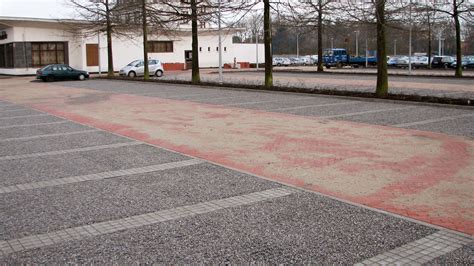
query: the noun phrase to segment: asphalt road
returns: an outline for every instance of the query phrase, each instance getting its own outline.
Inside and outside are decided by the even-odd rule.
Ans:
[[[449,262],[472,264],[472,237],[467,237],[395,216],[290,187],[202,160],[194,161],[191,157],[83,125],[20,105],[0,100],[0,225],[0,264],[38,263],[43,264],[76,263],[246,263],[252,262],[277,263],[354,264],[381,255],[389,262],[403,262],[413,264]],[[472,138],[474,117],[472,109],[422,105],[321,96],[230,90],[185,86],[93,80],[82,82],[57,82],[56,86],[80,87],[111,93],[123,93],[294,114],[427,130]],[[159,212],[164,210],[181,211],[180,215],[169,215],[158,221],[137,219],[141,215]],[[215,209],[204,211],[194,206],[201,203],[213,205]],[[94,231],[86,234],[78,229],[89,225]],[[396,251],[399,247],[410,247],[414,252]],[[98,224],[110,221],[110,225],[105,229]],[[80,100],[93,102],[98,99],[88,97]],[[245,204],[240,196],[251,200]],[[124,220],[129,217],[138,217],[134,220]],[[274,194],[282,189],[284,194]],[[225,205],[218,200],[228,200]],[[67,229],[77,229],[75,234]],[[447,233],[439,238],[438,233]]]

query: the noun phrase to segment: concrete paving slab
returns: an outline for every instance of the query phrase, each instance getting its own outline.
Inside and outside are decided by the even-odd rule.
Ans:
[[[0,194],[0,202],[4,202],[2,207],[4,214],[0,218],[0,222],[3,226],[0,230],[0,236],[4,239],[18,238],[34,234],[43,233],[86,224],[115,219],[187,205],[279,187],[281,185],[231,170],[209,164],[200,164],[180,168],[102,180],[78,183],[5,194]]]
[[[297,193],[291,195],[246,206],[236,207],[195,216],[96,237],[86,240],[61,244],[34,250],[12,254],[0,260],[3,263],[41,263],[48,264],[66,261],[74,263],[144,263],[189,264],[195,263],[216,264],[226,263],[233,264],[256,262],[275,264],[311,263],[316,264],[351,264],[431,234],[436,230],[371,211],[362,209],[310,193]]]
[[[93,146],[100,145],[104,145],[131,141],[129,139],[121,137],[102,131],[97,131],[64,136],[55,136],[46,138],[31,140],[27,140],[11,141],[2,143],[2,148],[0,151],[0,157],[6,156],[19,155],[52,151],[71,149]]]
[[[471,242],[471,243],[460,248],[445,255],[439,257],[425,264],[426,265],[473,265],[474,263],[474,242]]]
[[[178,154],[146,145],[135,145],[133,146],[114,148],[92,151],[74,153],[62,155],[49,156],[10,161],[0,161],[0,175],[2,178],[0,181],[0,186],[6,186],[54,179],[82,175],[98,173],[106,171],[122,170],[137,167],[141,167],[156,164],[186,160],[188,157]]]

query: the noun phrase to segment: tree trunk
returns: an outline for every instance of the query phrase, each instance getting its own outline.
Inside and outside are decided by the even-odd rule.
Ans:
[[[147,33],[148,35],[147,28],[147,15],[146,4],[146,0],[142,0],[142,7],[141,5],[142,11],[142,17],[143,37],[143,45],[144,65],[144,80],[149,80],[150,75],[149,73],[148,54],[148,48]]]
[[[462,61],[461,40],[461,30],[458,11],[457,0],[453,0],[453,17],[455,22],[456,40],[456,62],[455,77],[462,77]]]
[[[273,62],[272,57],[272,42],[271,29],[270,6],[270,0],[264,0],[264,37],[265,59],[265,88],[269,88],[273,86],[272,66]]]
[[[318,24],[317,33],[318,35],[317,39],[318,51],[317,50],[318,57],[317,68],[317,72],[322,72],[324,71],[323,66],[322,51],[323,53],[322,42],[322,12],[323,14],[322,7],[322,0],[318,0]]]
[[[197,9],[197,4],[196,0],[192,0],[190,1],[191,5],[191,10],[192,32],[192,83],[195,84],[200,83],[199,62],[198,55],[199,57],[198,50],[198,40]]]
[[[107,54],[108,60],[108,74],[107,74],[109,77],[114,76],[113,54],[112,43],[112,32],[111,17],[110,19],[111,13],[109,9],[109,0],[106,0],[105,4],[106,12],[106,24],[107,44],[107,50],[108,56]]]
[[[377,27],[377,72],[376,95],[379,97],[386,97],[388,94],[388,82],[386,48],[385,23],[385,0],[375,0],[376,9]]]

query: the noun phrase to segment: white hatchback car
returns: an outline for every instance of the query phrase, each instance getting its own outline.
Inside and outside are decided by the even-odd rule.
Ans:
[[[124,76],[134,77],[139,76],[143,76],[144,74],[144,60],[136,60],[119,70],[119,75]],[[164,72],[163,66],[162,65],[160,61],[155,59],[150,59],[148,60],[149,64],[149,71],[150,75],[155,75],[153,76],[159,77],[163,76]]]

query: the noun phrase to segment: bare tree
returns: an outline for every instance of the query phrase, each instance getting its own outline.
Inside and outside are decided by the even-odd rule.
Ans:
[[[91,36],[96,34],[101,31],[105,31],[107,40],[107,50],[108,72],[108,76],[114,76],[113,61],[113,54],[112,37],[115,33],[118,35],[122,33],[117,28],[121,25],[118,23],[119,19],[118,12],[114,10],[117,5],[117,0],[71,0],[70,4],[75,8],[78,18],[89,25],[85,28],[81,26],[80,30],[77,24],[70,24],[72,30],[79,32],[84,36]]]
[[[406,4],[400,3],[394,3],[388,4],[388,0],[372,0],[369,2],[354,4],[349,1],[345,5],[341,3],[340,8],[345,11],[348,20],[362,22],[368,25],[372,24],[376,24],[377,54],[377,72],[376,95],[379,97],[386,97],[388,94],[388,83],[386,37],[388,27],[397,27],[396,25],[400,23],[400,18],[399,16],[400,12],[405,10]],[[392,26],[388,24],[392,22]]]
[[[375,0],[375,9],[377,28],[377,76],[376,91],[376,95],[380,97],[386,97],[388,94],[388,84],[387,61],[386,41],[386,37],[385,10],[385,0]]]
[[[172,1],[168,0],[161,0],[160,2],[165,8],[167,15],[173,17],[173,21],[191,22],[192,42],[192,83],[200,83],[199,58],[199,49],[198,27],[205,28],[215,19],[218,7],[220,6],[221,12],[231,12],[250,8],[256,4],[245,0],[235,1],[213,0],[176,0]]]
[[[474,4],[469,0],[450,0],[450,3],[439,3],[435,2],[434,4],[430,3],[425,6],[435,11],[440,12],[446,14],[452,18],[454,22],[455,27],[456,39],[456,58],[457,62],[455,72],[455,77],[462,77],[462,62],[461,33],[461,20],[468,21],[468,22],[472,21],[474,10]]]
[[[317,69],[318,73],[323,71],[323,62],[322,58],[323,48],[323,32],[324,24],[330,21],[331,13],[332,9],[331,8],[335,1],[329,0],[310,0],[308,1],[303,1],[296,3],[289,1],[288,4],[290,11],[288,18],[292,19],[296,25],[312,26],[316,28],[317,32],[317,52],[318,56]]]
[[[264,38],[265,60],[265,87],[269,88],[273,86],[273,78],[272,69],[273,65],[272,46],[271,22],[270,7],[270,0],[264,0]]]

